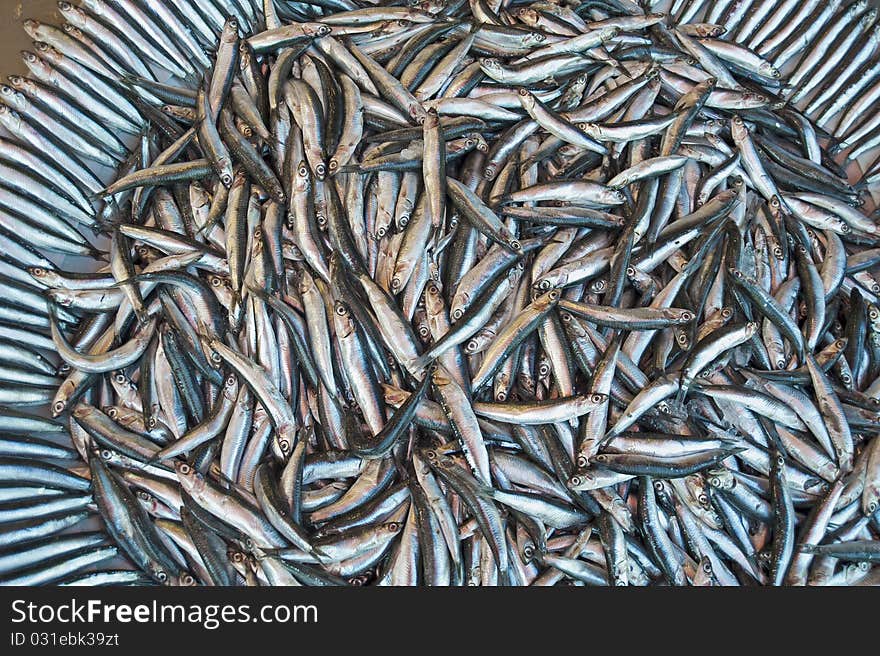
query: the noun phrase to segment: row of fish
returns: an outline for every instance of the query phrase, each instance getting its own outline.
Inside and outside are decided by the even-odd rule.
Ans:
[[[328,585],[845,585],[876,583],[880,550],[880,229],[870,196],[880,169],[875,161],[854,177],[850,163],[880,144],[880,20],[867,0],[688,1],[428,1],[406,5],[335,0],[84,1],[57,3],[62,27],[26,20],[28,77],[12,76],[0,91],[0,286],[0,582],[7,584]],[[81,527],[99,516],[104,530]]]

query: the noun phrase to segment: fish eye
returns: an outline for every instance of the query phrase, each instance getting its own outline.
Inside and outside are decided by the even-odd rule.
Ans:
[[[281,439],[278,443],[280,449],[282,453],[287,454],[290,450],[290,442],[286,439]]]
[[[604,398],[604,395],[597,393],[596,393],[591,396],[591,400],[595,403],[597,404],[602,402]]]
[[[56,414],[60,414],[65,410],[66,404],[64,401],[56,401],[53,405],[53,410]]]
[[[559,297],[559,290],[554,289],[550,292],[549,293],[549,299],[552,300],[557,300]]]
[[[163,571],[159,570],[155,572],[155,574],[156,578],[161,582],[166,582],[168,578],[167,574]]]
[[[569,486],[572,487],[577,487],[581,485],[582,481],[580,476],[574,475],[576,476],[572,476],[569,480]]]
[[[186,463],[181,463],[178,467],[179,472],[184,475],[188,475],[192,472],[192,468]]]

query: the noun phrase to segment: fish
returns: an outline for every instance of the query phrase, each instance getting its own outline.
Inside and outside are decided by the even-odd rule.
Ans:
[[[21,25],[35,44],[21,55],[28,71],[0,89],[0,301],[0,585],[379,585],[804,586],[876,581],[880,549],[880,211],[872,195],[880,182],[880,162],[865,157],[880,141],[880,27],[868,0],[638,3],[622,0],[571,7],[539,1],[399,4],[323,0],[316,5],[252,0],[161,1],[58,2],[62,26],[26,19]]]

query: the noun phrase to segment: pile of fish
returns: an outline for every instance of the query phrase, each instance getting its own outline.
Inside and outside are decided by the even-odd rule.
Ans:
[[[63,27],[24,21],[35,46],[23,55],[30,77],[12,76],[0,91],[0,286],[0,582],[7,584],[336,585],[876,585],[880,552],[880,228],[869,192],[880,179],[880,161],[856,171],[850,164],[880,143],[880,21],[866,0],[699,1],[429,0],[408,5],[360,0],[86,0],[57,3]]]

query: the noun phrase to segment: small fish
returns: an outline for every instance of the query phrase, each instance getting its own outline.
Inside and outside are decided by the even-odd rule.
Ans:
[[[84,1],[57,3],[63,26],[26,19],[21,25],[35,44],[21,56],[28,71],[0,89],[0,276],[0,583],[26,585],[854,585],[876,580],[880,548],[880,212],[874,199],[880,167],[865,156],[880,143],[880,28],[869,0],[794,0],[559,3],[362,3],[322,0],[319,9],[271,0]]]

